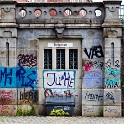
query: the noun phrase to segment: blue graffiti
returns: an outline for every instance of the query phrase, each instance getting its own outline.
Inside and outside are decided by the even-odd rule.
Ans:
[[[106,70],[106,74],[109,75],[111,75],[115,77],[119,75],[120,74],[120,70],[119,70],[115,68],[110,68]]]
[[[59,86],[63,85],[61,83],[62,79],[64,82],[64,86],[68,85],[66,86],[68,87],[72,87],[71,84],[73,84],[74,78],[71,78],[69,72],[68,73],[64,72],[64,73],[60,78],[59,76],[59,81],[57,81],[56,73],[47,73],[47,78],[49,75],[53,75],[54,76],[54,80],[53,83],[52,81],[50,85],[47,81],[47,83],[49,86],[53,86],[55,82],[56,85],[61,85]],[[66,80],[68,83],[66,85]]]
[[[119,83],[119,78],[114,78],[116,79],[106,79],[106,83],[105,84],[106,88],[118,88],[120,84]]]
[[[0,67],[0,88],[31,88],[33,89],[37,87],[37,69],[35,68],[25,68],[21,66],[13,68],[8,68]]]
[[[37,87],[37,69],[35,68],[25,68],[21,66],[19,66],[18,68],[17,66],[16,75],[17,87],[20,88],[27,88],[25,87],[29,88],[27,87],[33,88],[33,89]]]
[[[16,83],[15,70],[17,69],[13,68],[7,68],[1,67],[0,70],[0,88],[5,88],[3,87],[8,88],[12,87],[12,88],[16,87]]]
[[[90,71],[84,75],[83,82],[84,82],[83,87],[86,88],[99,88],[103,87],[103,75],[102,71]]]
[[[69,73],[64,72],[64,73],[61,77],[61,81],[64,80],[64,86],[66,86],[66,81],[68,82],[67,85],[68,83],[68,87],[72,87],[71,84],[73,84],[74,78],[72,78],[70,77],[70,73],[68,72]]]

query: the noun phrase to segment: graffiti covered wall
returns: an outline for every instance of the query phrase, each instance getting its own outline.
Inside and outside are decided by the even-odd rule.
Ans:
[[[87,41],[84,41],[83,46],[82,53],[83,51],[83,72],[82,89],[82,114],[85,116],[92,116],[94,113],[94,116],[101,116],[99,111],[102,109],[103,102],[104,98],[103,92],[104,84],[104,48],[103,46],[104,44],[102,34],[101,30],[98,34],[94,31],[90,31],[86,33],[89,38],[88,40],[89,44],[87,44]]]
[[[75,105],[73,115],[92,116],[121,116],[121,50],[121,44],[122,30],[119,21],[117,21],[120,1],[114,2],[110,1],[101,3],[90,3],[90,9],[88,4],[73,3],[68,5],[62,4],[61,5],[52,3],[50,6],[45,6],[41,3],[30,4],[30,8],[28,3],[23,4],[10,1],[10,4],[4,1],[0,1],[3,7],[1,14],[0,41],[0,115],[46,115],[46,106],[45,101],[47,96],[56,97],[65,97],[67,98],[74,97]],[[57,56],[56,51],[65,50],[65,62],[64,68],[57,69]],[[45,69],[44,65],[45,57],[44,49],[53,51],[46,57],[48,58],[52,54],[51,61],[52,68]],[[57,14],[53,16],[49,13],[50,8],[55,8]],[[36,7],[42,12],[40,16],[35,16]],[[68,7],[67,12],[73,12],[71,13],[63,14]],[[97,15],[96,10],[100,11],[101,15]],[[113,28],[113,21],[117,23]],[[22,18],[20,11],[24,14]],[[112,6],[109,2],[113,3]],[[84,7],[85,11],[81,8]],[[75,54],[72,52],[77,51]],[[23,11],[23,5],[25,8]],[[76,68],[70,68],[74,66]],[[63,107],[66,109],[69,107]],[[49,63],[49,60],[46,62]]]

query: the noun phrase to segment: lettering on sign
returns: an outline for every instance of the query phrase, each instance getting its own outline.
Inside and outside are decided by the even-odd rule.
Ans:
[[[48,47],[73,47],[73,43],[48,43]]]

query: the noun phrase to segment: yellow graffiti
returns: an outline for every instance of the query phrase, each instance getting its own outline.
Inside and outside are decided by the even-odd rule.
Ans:
[[[64,111],[63,109],[57,110],[55,110],[53,109],[50,114],[52,116],[69,116],[69,113]]]

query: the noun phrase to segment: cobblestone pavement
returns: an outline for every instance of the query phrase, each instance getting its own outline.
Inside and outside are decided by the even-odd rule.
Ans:
[[[124,118],[111,118],[105,117],[107,118],[97,117],[83,117],[79,116],[75,117],[51,117],[47,116],[47,117],[30,116],[26,117],[27,116],[15,117],[10,117],[0,116],[0,124],[124,124]]]

